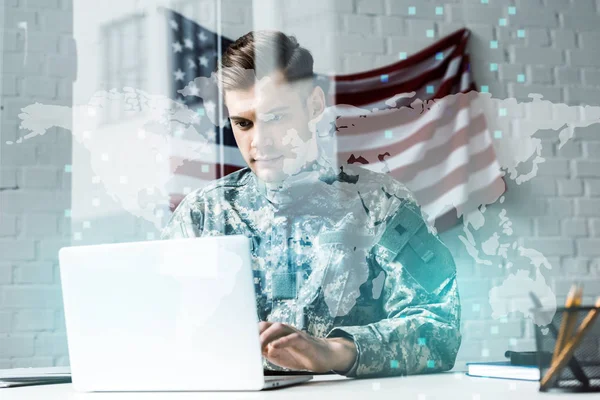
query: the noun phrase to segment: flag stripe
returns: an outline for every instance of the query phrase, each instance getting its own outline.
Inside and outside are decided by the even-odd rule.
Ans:
[[[385,135],[385,129],[381,129],[377,125],[371,125],[361,122],[355,127],[359,132],[371,128],[378,130],[354,136],[344,134],[348,130],[340,131],[344,135],[340,137],[338,150],[342,158],[348,158],[353,150],[360,148],[363,154],[370,152],[381,154],[387,151],[393,151],[399,153],[408,149],[420,142],[432,141],[431,147],[441,140],[437,138],[435,132],[440,132],[439,135],[448,135],[450,129],[460,129],[469,123],[470,113],[469,103],[465,104],[464,99],[456,99],[451,106],[442,105],[433,107],[419,119],[400,125],[390,133],[397,138],[387,139]],[[476,110],[477,116],[482,114],[481,110]],[[450,101],[450,96],[440,101]],[[366,143],[360,147],[360,143]],[[374,120],[374,124],[379,122]]]

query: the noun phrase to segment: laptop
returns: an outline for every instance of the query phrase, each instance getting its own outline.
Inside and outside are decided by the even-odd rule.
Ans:
[[[311,375],[264,376],[260,345],[253,279],[251,268],[249,237],[229,236],[164,240],[68,247],[60,248],[59,259],[67,335],[73,386],[78,391],[184,391],[258,390],[295,384],[313,379]]]

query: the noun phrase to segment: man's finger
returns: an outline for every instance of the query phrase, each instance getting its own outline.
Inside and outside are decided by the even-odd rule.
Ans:
[[[301,337],[300,333],[296,332],[295,332],[282,337],[270,343],[271,347],[278,349],[283,348],[289,346],[294,346],[301,338]]]
[[[272,323],[267,321],[260,321],[258,325],[259,329],[259,334],[263,333],[264,331],[272,325]]]
[[[292,328],[284,324],[278,323],[274,323],[260,334],[260,343],[263,348],[273,341],[279,338],[287,335],[294,332]]]

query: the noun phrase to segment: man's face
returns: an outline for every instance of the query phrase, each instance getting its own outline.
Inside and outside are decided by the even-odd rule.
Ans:
[[[226,91],[225,102],[228,110],[233,131],[238,146],[247,164],[258,177],[265,182],[283,182],[287,177],[298,174],[306,164],[316,159],[318,153],[315,132],[309,128],[309,122],[319,110],[315,111],[315,107],[307,108],[307,99],[301,93],[297,86],[286,82],[282,74],[278,72],[259,80],[251,89],[245,90]]]

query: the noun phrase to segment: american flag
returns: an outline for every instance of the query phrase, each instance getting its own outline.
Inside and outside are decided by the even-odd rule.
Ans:
[[[371,170],[390,174],[409,188],[439,232],[456,224],[461,216],[484,204],[492,204],[506,189],[501,170],[496,158],[491,137],[472,77],[467,47],[470,31],[461,29],[406,59],[378,69],[354,74],[333,76],[317,75],[315,81],[324,88],[330,104],[341,105],[331,133],[336,137],[338,165],[358,163]],[[205,103],[198,96],[182,96],[180,90],[197,77],[210,77],[217,60],[219,39],[222,53],[232,41],[217,35],[170,9],[166,14],[170,32],[171,71],[173,96],[188,106],[202,111],[216,107],[215,102]],[[188,192],[246,166],[236,145],[230,126],[223,122],[222,137],[208,118],[201,118],[199,132],[214,143],[213,152],[217,156],[204,160],[185,160],[184,151],[177,151],[186,145],[184,140],[172,153],[171,211]]]

